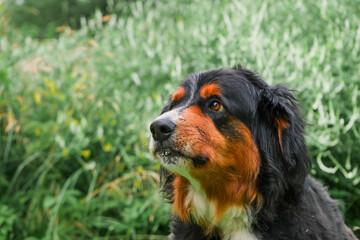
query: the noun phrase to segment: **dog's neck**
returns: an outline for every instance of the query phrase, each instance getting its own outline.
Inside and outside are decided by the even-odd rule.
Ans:
[[[188,221],[191,217],[192,221],[200,226],[204,230],[205,234],[210,234],[216,232],[222,236],[222,239],[231,240],[243,239],[254,240],[257,238],[251,233],[250,229],[252,220],[251,217],[250,210],[243,206],[237,205],[227,207],[220,216],[217,216],[216,209],[218,207],[216,202],[209,200],[204,192],[196,185],[194,186],[185,178],[178,175],[174,185],[174,210],[184,221]]]

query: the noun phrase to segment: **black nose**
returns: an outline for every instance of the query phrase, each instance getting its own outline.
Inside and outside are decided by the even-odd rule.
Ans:
[[[164,141],[169,138],[175,129],[176,125],[170,120],[166,119],[161,119],[154,121],[150,126],[150,130],[155,141]]]

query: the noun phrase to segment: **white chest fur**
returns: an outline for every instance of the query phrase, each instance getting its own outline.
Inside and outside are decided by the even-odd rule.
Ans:
[[[192,217],[204,225],[208,226],[208,230],[207,228],[206,231],[211,232],[215,228],[220,229],[223,234],[223,240],[257,240],[257,238],[252,234],[250,230],[251,223],[251,219],[246,209],[239,207],[231,207],[225,211],[219,220],[215,223],[215,204],[207,199],[204,193],[190,186],[188,194],[186,198],[185,204],[190,210]]]

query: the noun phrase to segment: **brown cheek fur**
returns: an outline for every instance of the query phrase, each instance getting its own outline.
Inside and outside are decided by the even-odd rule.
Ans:
[[[178,87],[174,93],[173,94],[171,98],[172,101],[177,101],[184,97],[185,93],[185,89],[182,87]]]
[[[183,118],[177,124],[177,143],[180,149],[183,144],[187,143],[190,147],[193,156],[199,155],[208,157],[209,161],[203,166],[196,167],[192,166],[189,167],[189,172],[193,178],[199,182],[208,199],[215,204],[215,222],[219,220],[224,212],[230,207],[235,206],[244,207],[248,207],[254,202],[259,209],[261,202],[261,197],[258,192],[256,186],[256,182],[260,167],[260,160],[258,150],[252,138],[250,130],[241,122],[235,118],[229,122],[241,137],[226,137],[219,132],[210,118],[202,113],[200,109],[196,106],[191,106],[182,112]],[[175,194],[174,193],[175,200],[174,209],[184,221],[189,217],[183,212],[188,210],[183,206],[188,190],[189,182],[185,181],[183,177],[177,176],[174,182]]]
[[[190,184],[188,180],[180,175],[176,175],[176,176],[173,183],[174,189],[173,209],[184,222],[185,220],[185,222],[189,220],[189,216],[188,209],[185,205],[186,197],[188,193],[189,185]]]
[[[206,84],[205,87],[204,85],[200,91],[200,96],[203,98],[207,98],[211,96],[216,95],[220,96],[221,95],[219,90],[219,86],[218,85],[214,83],[209,83],[211,84]]]

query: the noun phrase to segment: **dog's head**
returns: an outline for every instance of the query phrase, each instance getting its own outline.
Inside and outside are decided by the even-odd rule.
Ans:
[[[197,73],[187,77],[171,96],[161,115],[150,125],[152,136],[150,143],[150,149],[155,158],[161,161],[165,178],[165,190],[173,197],[175,210],[181,218],[185,219],[189,216],[183,206],[189,185],[205,193],[207,199],[216,203],[216,213],[219,217],[226,208],[234,205],[247,206],[258,210],[265,206],[269,208],[275,206],[275,201],[285,194],[294,195],[299,191],[308,172],[310,165],[310,161],[307,156],[303,132],[303,124],[294,96],[283,86],[270,87],[255,73],[238,67],[233,69],[220,69]]]

